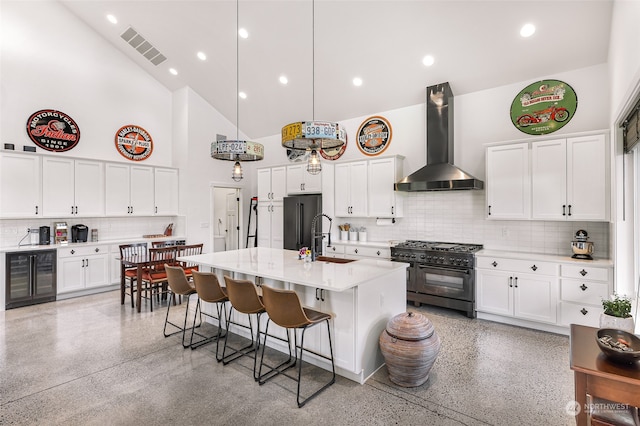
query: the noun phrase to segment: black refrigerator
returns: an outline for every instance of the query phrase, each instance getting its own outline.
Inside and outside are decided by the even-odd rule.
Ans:
[[[311,249],[312,240],[311,229],[313,218],[317,215],[322,213],[322,197],[320,194],[310,195],[290,196],[284,198],[284,249],[298,250],[302,247],[307,247]],[[322,232],[322,220],[318,219],[316,225],[316,232]],[[316,242],[317,253],[321,251],[321,241],[319,238]]]
[[[9,309],[56,300],[56,277],[57,249],[11,252],[6,254],[6,290],[5,309]]]

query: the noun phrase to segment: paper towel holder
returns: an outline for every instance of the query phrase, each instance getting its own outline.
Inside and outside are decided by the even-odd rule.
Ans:
[[[380,217],[376,217],[376,221],[380,220],[381,219],[390,219],[388,218]],[[394,224],[396,223],[396,219],[395,218],[391,218],[391,223]]]

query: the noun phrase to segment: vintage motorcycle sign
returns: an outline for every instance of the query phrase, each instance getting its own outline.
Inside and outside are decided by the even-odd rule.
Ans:
[[[70,150],[76,146],[80,139],[80,130],[76,122],[65,113],[51,109],[46,109],[35,112],[31,115],[27,121],[26,129],[29,137],[37,146],[48,151],[57,152],[62,152]]]
[[[375,156],[381,154],[390,144],[392,136],[392,130],[390,125],[386,118],[379,116],[372,116],[365,120],[359,127],[356,137],[356,144],[362,153],[369,156]]]
[[[563,81],[555,80],[543,80],[532,84],[523,89],[514,99],[511,106],[511,120],[515,127],[524,133],[532,135],[542,135],[554,132],[565,126],[573,117],[577,108],[577,96],[572,87]]]
[[[122,127],[116,132],[115,139],[115,145],[119,153],[124,157],[133,161],[140,161],[144,160],[150,156],[153,150],[153,141],[150,135],[146,130],[139,126],[133,125],[127,125]]]

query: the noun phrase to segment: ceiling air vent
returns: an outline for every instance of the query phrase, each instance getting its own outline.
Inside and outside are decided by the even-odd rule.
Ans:
[[[168,59],[162,54],[149,42],[140,34],[136,30],[130,27],[121,34],[121,38],[128,43],[147,59],[156,66]]]

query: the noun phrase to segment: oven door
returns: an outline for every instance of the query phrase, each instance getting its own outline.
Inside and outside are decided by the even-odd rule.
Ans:
[[[417,264],[415,265],[413,281],[411,285],[411,290],[420,293],[463,300],[474,301],[474,293],[473,284],[474,278],[473,269],[465,268],[458,268],[442,266],[433,266]]]

